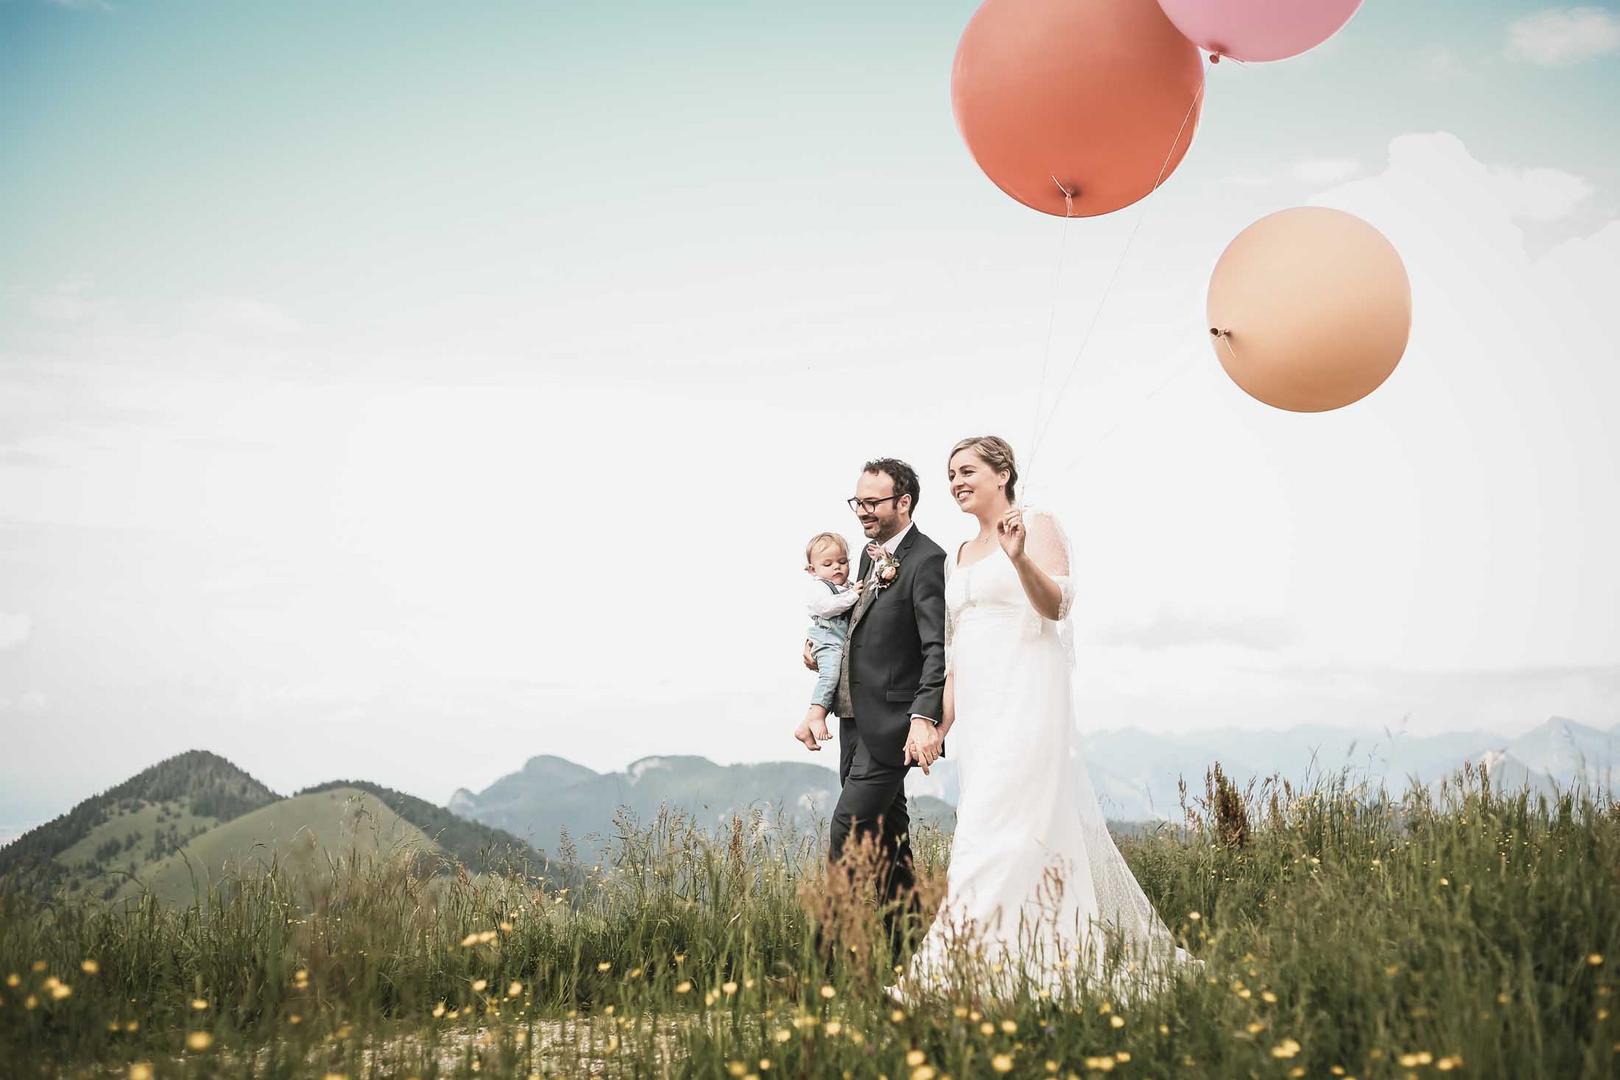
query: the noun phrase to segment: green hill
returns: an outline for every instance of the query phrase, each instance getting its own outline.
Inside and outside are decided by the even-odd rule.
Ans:
[[[365,792],[418,828],[446,852],[475,872],[504,871],[531,871],[546,865],[546,855],[507,831],[465,818],[417,797],[365,781],[339,780],[307,788],[300,795],[314,794],[342,788]]]
[[[410,851],[432,857],[442,856],[444,851],[418,827],[403,818],[374,795],[354,787],[338,786],[279,800],[210,830],[140,872],[119,891],[126,896],[146,890],[170,903],[185,904],[206,893],[210,884],[275,865],[306,881],[321,878],[329,870],[328,860]]]
[[[65,814],[30,831],[0,850],[0,884],[53,892],[110,894],[124,875],[165,856],[201,834],[280,798],[274,792],[222,757],[206,751],[189,751],[155,764],[105,792],[85,800]]]

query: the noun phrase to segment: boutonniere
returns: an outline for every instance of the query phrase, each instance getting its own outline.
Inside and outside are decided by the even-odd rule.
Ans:
[[[877,557],[874,566],[874,584],[876,589],[880,590],[892,584],[897,577],[900,567],[900,561],[894,554],[885,549],[880,549],[880,553]]]

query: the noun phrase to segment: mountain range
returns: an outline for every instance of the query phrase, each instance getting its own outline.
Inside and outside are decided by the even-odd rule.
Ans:
[[[1497,787],[1549,793],[1581,783],[1608,790],[1620,777],[1620,724],[1605,729],[1554,716],[1532,730],[1511,738],[1471,730],[1420,736],[1387,730],[1365,731],[1309,726],[1283,730],[1221,729],[1166,737],[1132,729],[1093,733],[1082,740],[1088,768],[1107,816],[1127,820],[1178,819],[1181,813],[1177,778],[1184,777],[1190,792],[1202,792],[1205,771],[1216,759],[1236,782],[1276,775],[1295,783],[1342,773],[1353,782],[1384,786],[1394,794],[1414,783],[1432,787],[1466,763],[1485,766]]]
[[[599,773],[559,757],[544,755],[531,758],[522,769],[499,779],[478,793],[459,788],[447,804],[453,813],[508,831],[533,843],[560,845],[564,836],[584,857],[599,858],[613,836],[615,814],[623,811],[645,824],[664,806],[677,807],[693,815],[697,824],[711,829],[733,815],[761,811],[770,817],[812,828],[830,817],[840,789],[833,769],[804,762],[719,765],[701,757],[682,755],[653,756],[634,761],[622,772]],[[934,795],[915,792],[910,807],[913,820],[949,828],[954,822],[952,803]]]

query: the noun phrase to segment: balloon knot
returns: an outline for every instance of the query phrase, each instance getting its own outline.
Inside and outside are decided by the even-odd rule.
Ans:
[[[1211,327],[1209,331],[1212,336],[1219,337],[1226,337],[1230,336],[1230,330],[1215,327]]]
[[[1065,217],[1072,217],[1074,213],[1073,204],[1073,198],[1078,193],[1078,189],[1067,186],[1061,182],[1052,174],[1053,182],[1064,196],[1066,209]]]
[[[1209,64],[1217,64],[1221,61],[1222,54],[1218,52],[1212,52],[1209,56]]]

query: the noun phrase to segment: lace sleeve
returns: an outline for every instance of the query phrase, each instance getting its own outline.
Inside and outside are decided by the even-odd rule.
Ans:
[[[1037,566],[1049,576],[1059,588],[1061,593],[1058,613],[1055,621],[1062,622],[1069,617],[1074,598],[1074,588],[1070,572],[1071,552],[1067,537],[1054,517],[1045,512],[1027,512],[1025,518],[1027,533],[1026,545],[1028,553]]]
[[[1050,513],[1026,510],[1024,517],[1027,531],[1026,550],[1035,564],[1053,580],[1061,592],[1056,620],[1047,620],[1030,608],[1033,632],[1042,633],[1053,627],[1069,666],[1073,668],[1076,661],[1073,626],[1070,617],[1075,597],[1075,588],[1071,572],[1072,554],[1068,539],[1061,526]]]

